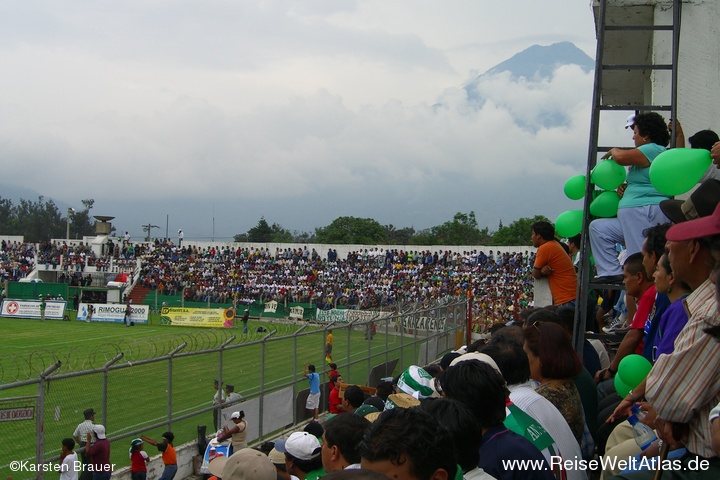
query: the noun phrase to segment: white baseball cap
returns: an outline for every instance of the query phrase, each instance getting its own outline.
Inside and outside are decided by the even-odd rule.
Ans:
[[[632,128],[635,123],[635,114],[632,114],[627,117],[625,128],[627,128],[625,129]]]
[[[295,432],[286,440],[278,440],[275,444],[275,449],[283,453],[288,453],[292,456],[300,460],[310,460],[318,457],[321,452],[321,444],[315,436],[307,432]]]

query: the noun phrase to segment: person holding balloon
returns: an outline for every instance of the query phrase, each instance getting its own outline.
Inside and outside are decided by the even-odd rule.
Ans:
[[[610,159],[620,166],[629,167],[626,179],[627,185],[624,189],[618,205],[617,218],[599,218],[590,223],[590,241],[596,264],[598,280],[618,284],[622,279],[622,269],[617,260],[616,244],[620,243],[625,245],[630,255],[641,251],[644,239],[642,233],[645,228],[668,221],[658,204],[671,196],[661,193],[650,181],[650,167],[654,159],[666,150],[670,137],[666,123],[662,116],[654,112],[636,114],[633,129],[633,138],[635,149],[611,148],[602,159]]]

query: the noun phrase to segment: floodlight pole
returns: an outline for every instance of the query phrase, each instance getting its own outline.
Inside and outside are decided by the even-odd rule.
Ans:
[[[66,239],[70,240],[70,219],[71,217],[75,212],[74,208],[70,207],[69,207],[67,212],[66,225]]]

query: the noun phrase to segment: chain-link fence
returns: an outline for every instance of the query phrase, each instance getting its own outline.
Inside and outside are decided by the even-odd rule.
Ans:
[[[341,322],[290,324],[275,324],[271,330],[240,334],[232,330],[200,330],[194,334],[164,335],[138,341],[125,340],[100,345],[89,354],[40,352],[29,355],[2,355],[0,362],[0,436],[10,440],[0,452],[0,478],[58,478],[58,472],[12,472],[11,462],[18,461],[40,464],[58,461],[62,439],[72,436],[87,407],[96,410],[95,423],[105,424],[112,447],[111,463],[121,466],[128,465],[127,449],[130,439],[142,434],[158,439],[164,430],[173,430],[178,445],[197,438],[198,426],[207,426],[208,434],[215,429],[213,414],[216,410],[222,424],[233,410],[244,409],[248,421],[249,441],[265,438],[307,417],[304,405],[308,384],[302,373],[304,363],[315,364],[323,380],[327,382],[325,344],[330,329],[335,339],[332,358],[342,373],[345,383],[376,385],[380,378],[397,375],[409,365],[428,363],[461,341],[467,310],[466,303],[461,301],[427,308],[407,306],[394,312],[377,312],[347,317]],[[243,398],[237,406],[213,406],[214,380],[231,385]]]

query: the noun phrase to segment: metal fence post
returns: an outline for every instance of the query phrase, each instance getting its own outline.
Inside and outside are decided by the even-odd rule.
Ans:
[[[218,351],[219,359],[219,365],[218,382],[218,386],[220,393],[220,398],[222,398],[223,372],[223,354],[225,347],[236,339],[236,335],[233,335],[219,346],[219,353]],[[222,406],[222,400],[214,408],[213,417],[219,419],[221,414]],[[213,432],[218,428],[218,425],[213,425]]]
[[[265,369],[265,349],[267,340],[276,333],[276,330],[273,330],[266,335],[261,341],[260,377],[259,406],[259,423],[258,428],[259,436],[262,437],[264,433],[263,430],[264,395],[265,387],[264,377]]]
[[[187,346],[186,341],[181,344],[168,354],[168,378],[167,401],[167,429],[172,431],[172,366],[173,356],[179,352]]]
[[[38,386],[38,398],[36,424],[36,464],[38,465],[44,462],[44,407],[45,393],[46,377],[61,366],[61,361],[57,361],[40,374]],[[42,470],[37,473],[37,479],[42,480],[44,474]]]
[[[107,426],[107,403],[108,393],[109,371],[109,367],[124,357],[124,353],[120,353],[114,357],[114,358],[107,362],[103,366],[103,374],[102,397],[102,414],[103,412],[102,423],[103,425]]]

